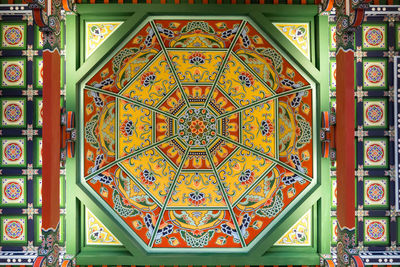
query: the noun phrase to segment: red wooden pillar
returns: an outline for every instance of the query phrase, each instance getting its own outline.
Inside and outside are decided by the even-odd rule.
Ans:
[[[60,125],[60,55],[58,49],[52,51],[48,50],[43,51],[43,115],[44,123],[42,131],[43,141],[43,148],[42,156],[43,160],[42,175],[42,199],[43,203],[42,208],[42,229],[54,229],[58,228],[60,207],[59,191],[60,161],[60,134],[61,130]]]
[[[57,47],[54,49],[45,49],[43,52],[43,120],[44,120],[42,132],[43,141],[42,152],[43,163],[42,172],[42,235],[43,237],[41,246],[38,252],[38,257],[33,266],[58,266],[59,249],[58,244],[60,212],[60,178],[60,136],[61,132],[60,123],[60,55]],[[44,33],[49,39],[55,33]]]
[[[43,122],[42,135],[43,139],[42,154],[43,162],[42,171],[42,243],[38,250],[38,256],[34,263],[34,266],[59,266],[59,248],[58,244],[59,234],[60,206],[59,192],[60,184],[60,137],[61,133],[60,120],[60,56],[59,49],[60,45],[61,11],[62,5],[61,1],[54,1],[50,0],[46,1],[29,0],[32,8],[35,22],[43,33]],[[43,18],[47,15],[47,20]]]
[[[355,125],[354,116],[355,109],[354,102],[354,51],[339,49],[336,56],[336,119],[337,123],[336,127],[337,161],[337,201],[338,239],[339,239],[338,250],[342,245],[345,250],[354,246],[356,236],[355,229],[355,168],[354,159],[355,155],[354,126]],[[349,239],[349,244],[344,240]]]

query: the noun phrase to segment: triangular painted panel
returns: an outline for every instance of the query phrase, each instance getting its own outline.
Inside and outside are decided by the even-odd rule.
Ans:
[[[85,42],[86,50],[85,57],[88,58],[106,39],[124,22],[121,21],[117,22],[87,22],[86,25],[86,31]]]
[[[85,211],[86,219],[85,217],[86,225],[86,244],[89,245],[122,245],[118,239],[110,232],[108,228],[104,226],[104,225],[90,210],[86,208],[86,213]]]
[[[311,210],[309,210],[306,214],[301,217],[275,244],[275,246],[310,246],[311,244],[311,234],[312,230],[311,219]]]
[[[310,59],[310,37],[309,30],[310,28],[308,23],[273,23],[276,28],[288,39],[309,59]]]

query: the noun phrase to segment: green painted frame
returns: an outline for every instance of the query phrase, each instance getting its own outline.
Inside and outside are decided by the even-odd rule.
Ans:
[[[303,193],[305,201],[296,204],[291,213],[281,214],[284,223],[273,225],[273,232],[254,246],[247,252],[228,252],[210,253],[210,250],[199,253],[183,251],[185,258],[181,253],[164,251],[155,253],[147,251],[125,232],[129,229],[118,224],[119,220],[109,216],[110,212],[96,202],[96,198],[88,193],[88,188],[81,184],[80,172],[82,164],[80,152],[81,138],[77,142],[77,154],[75,158],[67,160],[67,204],[66,227],[66,253],[76,256],[77,264],[103,264],[156,265],[276,265],[297,264],[312,265],[319,264],[320,254],[330,254],[330,234],[319,235],[318,233],[330,233],[330,197],[329,160],[315,157],[314,167],[315,186]],[[328,16],[319,16],[317,6],[284,5],[168,5],[154,4],[150,5],[140,4],[133,5],[98,4],[94,5],[77,5],[77,14],[67,14],[66,25],[66,53],[69,58],[66,69],[67,85],[67,110],[75,111],[77,120],[77,131],[83,134],[79,121],[80,116],[79,105],[81,101],[81,85],[87,78],[87,74],[99,67],[97,63],[103,61],[124,39],[148,17],[166,15],[183,16],[236,16],[247,17],[258,25],[261,30],[267,34],[274,43],[278,43],[291,62],[296,62],[302,72],[315,84],[313,96],[314,111],[313,126],[313,143],[315,155],[320,155],[320,143],[318,136],[320,125],[320,110],[329,110],[329,76],[328,43],[329,37],[326,30],[328,26]],[[99,17],[109,20],[119,19],[125,21],[88,59],[84,59],[83,23],[88,20],[99,20]],[[84,230],[83,218],[84,206],[88,207],[126,247],[98,246],[94,247],[84,246]],[[311,247],[271,247],[309,208],[313,209],[313,238]],[[271,22],[282,21],[288,22],[288,19],[309,22],[312,34],[311,43],[311,62],[273,26]],[[284,14],[291,14],[289,18]]]

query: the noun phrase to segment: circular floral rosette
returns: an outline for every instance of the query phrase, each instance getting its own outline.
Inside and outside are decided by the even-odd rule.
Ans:
[[[179,118],[178,122],[178,126],[179,136],[190,146],[205,146],[212,140],[216,137],[216,130],[217,132],[216,121],[217,123],[215,116],[210,113],[207,109],[203,108],[190,108]]]

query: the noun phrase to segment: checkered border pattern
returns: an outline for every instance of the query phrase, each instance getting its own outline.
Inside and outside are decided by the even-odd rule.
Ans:
[[[394,71],[394,62],[399,53],[396,47],[397,26],[400,22],[400,17],[389,12],[385,14],[377,12],[372,13],[378,9],[371,7],[365,21],[366,25],[380,25],[386,30],[385,34],[386,48],[379,47],[363,49],[363,30],[361,26],[356,30],[355,39],[355,107],[356,123],[355,127],[356,159],[355,171],[356,181],[356,218],[357,244],[361,257],[366,260],[366,264],[398,262],[400,258],[400,210],[396,209],[398,192],[396,187],[399,177],[395,170],[395,143],[396,137],[394,111],[395,96]],[[384,88],[364,88],[363,60],[380,60],[386,62],[385,74],[386,84]],[[366,197],[364,187],[366,180],[387,179],[387,186],[384,193],[388,195],[388,205],[364,205]],[[384,151],[387,163],[380,166],[365,165],[364,142],[371,139],[380,141],[384,145]],[[384,234],[388,242],[365,242],[364,229],[368,220],[377,218],[388,221]],[[364,101],[381,101],[385,106],[382,116],[385,121],[378,125],[368,127],[368,123],[365,123]],[[330,42],[330,61],[335,59],[336,53]],[[330,94],[332,106],[336,97],[336,92],[331,89]],[[336,179],[336,168],[331,167],[331,179]],[[331,27],[335,25],[335,17],[330,15],[329,19]],[[331,212],[332,218],[336,218],[336,207],[332,207]],[[331,253],[336,254],[336,249],[333,244]],[[389,253],[385,256],[382,251]],[[400,78],[398,79],[400,85]]]
[[[42,132],[42,127],[40,117],[39,103],[42,99],[42,86],[38,86],[37,82],[39,73],[35,69],[35,63],[42,58],[42,53],[39,41],[40,32],[33,22],[31,11],[27,11],[26,13],[13,15],[2,15],[0,22],[7,25],[21,24],[25,25],[25,29],[26,36],[23,36],[26,46],[21,49],[4,49],[0,48],[0,53],[2,60],[13,59],[17,58],[25,61],[25,86],[18,88],[0,87],[0,95],[2,99],[16,99],[23,100],[24,104],[24,123],[22,126],[18,125],[10,125],[6,127],[0,126],[0,139],[4,140],[17,138],[25,140],[25,146],[24,153],[26,157],[26,166],[22,168],[18,166],[9,167],[5,165],[0,166],[0,176],[14,178],[12,177],[24,178],[25,202],[21,205],[8,205],[0,203],[0,218],[7,218],[22,217],[26,218],[25,230],[26,240],[19,242],[2,242],[0,239],[0,256],[5,254],[16,257],[18,253],[22,253],[19,258],[28,263],[32,261],[39,245],[40,231],[35,230],[35,222],[41,217],[41,206],[37,205],[36,201],[39,197],[40,192],[35,188],[37,181],[41,176],[41,166],[39,162],[37,147],[37,141],[41,140]],[[65,182],[65,170],[62,169],[60,175],[62,182]],[[61,95],[64,95],[64,77],[62,81]],[[61,213],[65,213],[65,205],[62,203]],[[60,189],[65,190],[65,186],[63,184]],[[62,233],[62,239],[65,239],[65,233]],[[2,160],[3,153],[1,153],[0,160]],[[64,196],[61,201],[66,201]],[[61,55],[65,52],[61,50]],[[0,266],[2,261],[0,258]]]

